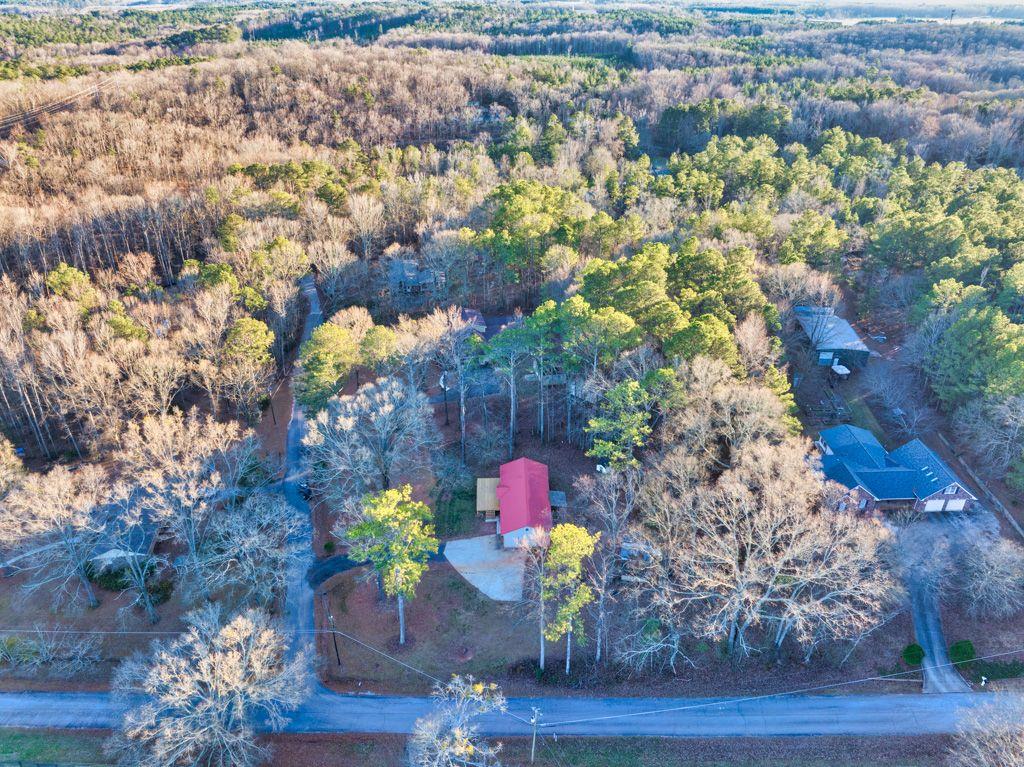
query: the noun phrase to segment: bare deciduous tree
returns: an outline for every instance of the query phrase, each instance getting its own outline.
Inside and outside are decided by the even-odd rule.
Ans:
[[[165,413],[169,410],[175,396],[181,391],[188,374],[187,362],[183,356],[178,344],[168,340],[156,338],[150,340],[147,353],[137,359],[132,366],[125,380],[125,395],[135,412],[142,415]]]
[[[144,492],[123,482],[115,485],[110,494],[107,515],[103,528],[103,538],[113,559],[107,566],[121,566],[127,581],[127,590],[131,592],[134,598],[128,609],[137,605],[142,607],[151,623],[157,623],[159,619],[150,590],[150,583],[168,563],[165,558],[154,553],[153,548],[157,525],[149,516],[141,496]]]
[[[437,682],[432,694],[434,710],[416,721],[409,743],[409,767],[501,767],[499,758],[500,744],[493,746],[481,737],[475,720],[482,715],[496,711],[504,712],[507,707],[504,696],[495,684],[475,681],[472,676],[454,676],[446,683]]]
[[[595,595],[590,609],[594,620],[595,662],[600,663],[607,654],[607,649],[610,645],[610,616],[618,597],[617,582],[623,571],[623,551],[626,543],[627,527],[639,497],[640,475],[635,469],[608,474],[582,477],[575,483],[589,528],[601,532],[591,561],[589,582]]]
[[[276,730],[286,722],[286,713],[299,705],[309,691],[308,659],[301,653],[287,659],[285,638],[264,613],[251,609],[225,621],[216,605],[186,615],[187,629],[182,635],[165,642],[155,642],[149,656],[137,655],[123,662],[115,677],[115,690],[132,701],[119,730],[109,743],[109,750],[118,756],[120,764],[136,767],[171,767],[182,764],[199,764],[250,767],[266,760],[269,751],[256,740],[256,725],[263,722]]]
[[[0,644],[0,663],[11,668],[17,675],[36,676],[42,674],[63,678],[70,678],[93,667],[102,660],[101,653],[102,637],[95,634],[79,633],[58,624],[48,628],[38,627],[30,633],[9,635]]]
[[[454,385],[458,392],[459,404],[460,446],[460,459],[465,465],[466,457],[466,411],[467,397],[476,367],[474,363],[476,355],[472,341],[475,332],[473,326],[463,315],[462,310],[456,307],[450,307],[446,309],[439,309],[423,320],[439,326],[439,332],[435,331],[428,335],[438,338],[435,350],[437,360],[445,375],[445,386],[448,390]]]
[[[966,719],[955,737],[949,756],[948,767],[1024,767],[1024,712],[1019,702],[1008,698],[999,698],[991,704],[975,712]]]
[[[760,280],[767,296],[778,308],[784,332],[792,326],[794,319],[793,309],[797,306],[806,305],[837,310],[841,302],[842,295],[840,290],[828,274],[815,270],[802,262],[769,267]]]
[[[221,471],[240,465],[235,452],[251,449],[251,442],[241,439],[241,431],[237,424],[220,423],[209,417],[201,417],[194,410],[186,416],[176,410],[164,415],[144,418],[140,423],[129,424],[123,435],[120,459],[145,490],[144,504],[153,515],[154,520],[166,526],[186,550],[181,570],[185,573],[198,571],[199,553],[207,536],[209,519],[219,501],[232,499],[239,489],[236,485],[225,490]],[[231,480],[239,481],[240,473]]]
[[[684,496],[673,495],[693,480],[674,468],[666,486],[657,468],[648,474],[645,512],[653,533],[647,536],[646,556],[635,562],[641,585],[641,615],[658,619],[663,629],[636,637],[630,653],[641,661],[644,641],[651,652],[680,657],[678,635],[684,633],[725,641],[730,649],[747,655],[755,646],[752,630],[756,628],[778,648],[789,635],[795,637],[808,655],[825,639],[853,638],[877,624],[896,593],[895,583],[883,565],[880,550],[886,538],[884,528],[837,510],[835,501],[808,464],[806,444],[790,440],[775,446],[759,440],[739,449],[734,464],[711,485],[693,485]]]
[[[213,518],[198,558],[196,577],[202,582],[204,593],[213,593],[225,588],[234,589],[242,602],[266,607],[284,588],[289,561],[301,551],[300,535],[307,525],[305,521],[282,495],[261,491],[249,496],[242,504],[218,513]]]
[[[864,383],[871,392],[871,396],[884,410],[887,418],[900,434],[908,438],[916,437],[929,430],[935,424],[935,415],[923,400],[921,394],[925,385],[910,367],[891,365],[873,365],[864,372]]]
[[[46,474],[32,473],[26,475],[20,486],[0,509],[0,539],[5,549],[16,551],[18,555],[8,560],[8,564],[32,573],[31,589],[53,584],[55,600],[67,597],[73,601],[83,594],[91,607],[98,606],[99,602],[88,576],[88,566],[102,533],[105,474],[98,466],[86,465],[73,472],[62,466],[57,466]]]
[[[955,413],[954,421],[965,445],[980,458],[985,466],[1001,475],[1006,473],[1009,468],[1024,459],[1024,396],[1011,396],[1004,399],[974,400],[966,404]]]
[[[780,354],[777,340],[769,336],[763,316],[756,312],[751,312],[737,325],[734,334],[741,361],[748,374],[759,378],[766,370],[777,362]]]
[[[360,242],[363,252],[363,258],[368,259],[372,252],[374,244],[383,230],[384,222],[384,206],[378,198],[366,193],[353,194],[348,200],[349,218],[356,236]]]
[[[435,441],[430,412],[423,394],[393,378],[384,378],[372,383],[364,384],[355,395],[334,397],[310,424],[310,430],[304,441],[314,481],[325,490],[333,500],[342,505],[350,498],[373,490],[389,489],[393,479],[430,464],[429,448]]]
[[[669,412],[664,425],[664,439],[670,444],[685,444],[692,455],[703,463],[706,471],[713,474],[732,465],[734,453],[755,440],[779,441],[786,435],[785,408],[777,396],[762,386],[736,381],[728,367],[721,361],[705,357],[698,357],[679,368],[679,376],[686,390],[686,407]]]
[[[209,395],[212,413],[216,416],[223,392],[224,382],[221,371],[223,341],[236,314],[235,300],[227,283],[196,293],[191,309],[183,324],[183,337],[187,355],[191,364],[191,379]]]
[[[1002,537],[995,541],[983,536],[973,536],[958,557],[958,583],[960,592],[970,614],[976,617],[989,616],[999,618],[1007,618],[1020,612],[1024,607],[1024,550],[1017,544]]]

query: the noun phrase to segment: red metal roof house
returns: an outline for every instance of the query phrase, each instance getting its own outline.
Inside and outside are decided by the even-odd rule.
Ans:
[[[499,528],[505,548],[517,547],[521,540],[540,530],[545,539],[552,525],[552,514],[549,493],[549,473],[546,465],[524,457],[501,465],[499,483],[496,490],[499,503]]]

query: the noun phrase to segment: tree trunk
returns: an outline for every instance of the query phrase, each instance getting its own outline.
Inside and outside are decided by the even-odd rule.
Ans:
[[[543,672],[545,668],[545,642],[544,629],[543,606],[542,602],[541,614],[539,622],[539,637],[540,641],[539,660],[539,669]]]
[[[155,624],[159,622],[159,616],[156,611],[153,603],[152,598],[144,584],[143,585],[140,594],[147,617],[151,624]]]
[[[404,598],[400,593],[397,597],[397,601],[399,622],[399,645],[405,645],[405,623]]]
[[[572,639],[572,632],[571,630],[567,632],[566,639],[566,653],[565,674],[569,676],[570,670]]]
[[[462,378],[460,374],[459,400],[460,448],[461,462],[464,467],[466,464],[466,387],[462,382]]]
[[[87,575],[83,564],[79,568],[79,578],[82,586],[86,594],[89,606],[94,609],[99,607],[100,603],[90,582]]]
[[[508,455],[510,461],[514,455],[515,432],[517,409],[517,398],[515,377],[514,372],[510,376],[510,413],[509,424]]]

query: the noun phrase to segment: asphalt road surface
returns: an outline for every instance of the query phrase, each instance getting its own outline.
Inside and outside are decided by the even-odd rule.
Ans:
[[[963,693],[970,692],[971,688],[950,661],[941,624],[938,600],[934,592],[912,578],[908,588],[916,639],[925,652],[922,667],[925,693]]]
[[[285,620],[286,629],[296,638],[289,647],[292,653],[304,648],[314,651],[314,623],[313,590],[305,576],[314,560],[312,546],[308,544],[311,529],[303,534],[303,554],[288,563]],[[309,503],[302,497],[301,487],[305,469],[302,459],[302,440],[306,432],[306,423],[302,409],[293,401],[287,436],[285,474],[281,484],[282,491],[289,503],[308,519],[310,515]],[[302,334],[301,342],[308,340],[313,330],[323,319],[318,296],[313,278],[307,275],[300,283],[309,303],[309,308]]]
[[[484,716],[479,722],[483,734],[504,736],[529,734],[532,705],[540,709],[542,734],[609,736],[729,737],[849,735],[854,736],[896,736],[951,733],[972,721],[971,713],[986,705],[1005,706],[1013,704],[1009,697],[962,693],[941,695],[906,694],[831,696],[788,696],[739,701],[731,700],[643,698],[563,698],[509,699],[509,714]],[[430,702],[427,698],[336,694],[320,689],[291,718],[285,732],[341,732],[410,733],[414,720],[429,710]],[[116,727],[122,704],[106,693],[0,693],[0,724],[11,727],[104,728]]]

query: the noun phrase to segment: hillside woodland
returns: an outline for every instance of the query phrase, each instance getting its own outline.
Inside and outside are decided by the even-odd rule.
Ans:
[[[526,590],[545,643],[588,641],[578,664],[641,679],[683,672],[701,645],[736,661],[766,656],[779,665],[835,661],[903,609],[899,526],[846,509],[839,486],[822,481],[798,387],[816,373],[792,311],[799,304],[825,305],[899,342],[893,370],[902,385],[878,394],[907,437],[939,422],[978,472],[1015,498],[1024,484],[1024,23],[845,22],[820,9],[772,14],[648,5],[388,4],[0,13],[0,425],[3,429],[0,538],[25,586],[65,601],[99,603],[92,554],[103,541],[140,546],[135,530],[161,529],[161,544],[115,574],[129,613],[156,621],[171,589],[173,610],[204,604],[144,667],[132,660],[116,683],[166,696],[159,665],[270,630],[264,610],[279,610],[286,566],[306,525],[276,490],[280,451],[262,450],[255,434],[277,389],[288,382],[312,420],[307,449],[313,491],[337,521],[331,544],[374,554],[390,524],[416,524],[422,556],[446,531],[419,499],[440,503],[524,442],[554,446],[609,473],[576,477],[572,516]],[[947,598],[1024,609],[1024,552],[1010,542],[955,552],[963,577]],[[127,763],[167,764],[169,711],[134,712],[117,746]],[[96,646],[36,652],[43,639],[25,634],[0,663],[21,669],[84,668]],[[182,759],[222,751],[237,765],[264,755],[225,726],[219,745],[196,742]],[[455,431],[441,434],[430,397],[443,370],[457,411]],[[300,344],[311,280],[328,321]],[[387,580],[395,563],[373,560],[401,609],[417,584]],[[473,332],[465,309],[506,320],[486,341]],[[299,673],[290,661],[253,670],[274,685]],[[439,695],[476,697],[481,712],[504,702],[454,683]],[[274,717],[299,701],[293,692],[268,707]]]

